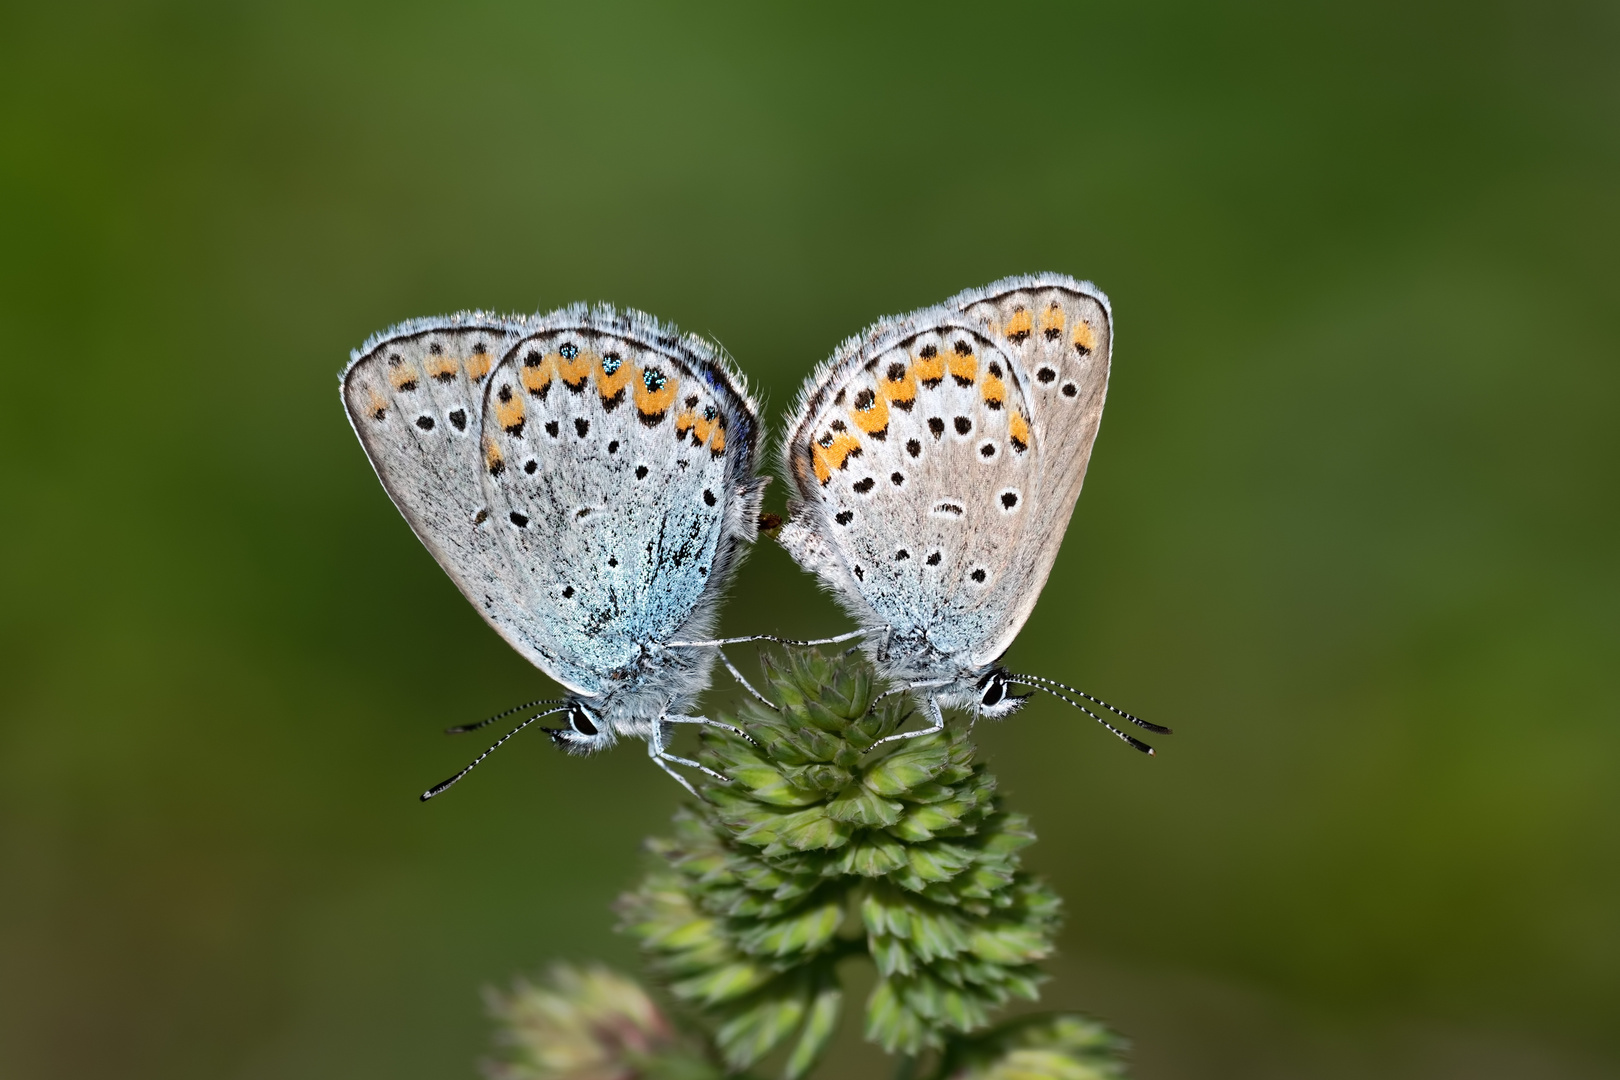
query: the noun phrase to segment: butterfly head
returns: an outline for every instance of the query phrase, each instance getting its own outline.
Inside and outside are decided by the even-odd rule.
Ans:
[[[979,715],[991,719],[999,719],[1012,715],[1024,706],[1031,694],[1015,694],[1011,692],[1013,684],[1006,669],[994,667],[981,677],[976,686],[978,697],[976,708]]]
[[[564,728],[546,729],[556,745],[572,754],[582,755],[592,753],[610,746],[614,739],[600,715],[576,700],[570,702],[565,715],[567,723]]]

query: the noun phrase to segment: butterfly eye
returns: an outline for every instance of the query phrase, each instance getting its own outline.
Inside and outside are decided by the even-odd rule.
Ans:
[[[570,723],[574,730],[583,736],[594,736],[598,734],[598,729],[591,721],[583,708],[575,707],[570,713]]]
[[[987,707],[997,705],[1005,697],[1006,687],[1005,681],[993,678],[986,687],[981,699],[981,704]]]

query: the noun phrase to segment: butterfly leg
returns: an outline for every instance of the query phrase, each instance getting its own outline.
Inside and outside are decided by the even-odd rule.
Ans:
[[[665,648],[684,647],[718,647],[733,644],[767,641],[800,647],[842,643],[870,632],[864,628],[832,637],[808,640],[784,638],[772,635],[755,635],[700,641],[678,641],[662,643]]]
[[[719,728],[752,742],[746,733],[739,728],[729,724],[700,716],[679,716],[665,715],[659,719],[664,723],[672,723],[699,724]],[[725,778],[711,772],[710,774],[720,779],[725,780]]]
[[[924,698],[926,708],[931,724],[927,727],[913,731],[895,733],[880,740],[873,744],[872,750],[886,743],[934,734],[943,730],[944,726],[943,714],[937,697],[931,694]],[[927,682],[902,688],[907,690],[942,685],[938,682]]]
[[[883,637],[877,653],[877,660],[880,662],[886,662],[889,657],[889,649],[893,630],[892,626],[885,626],[883,630]]]
[[[653,733],[648,739],[648,756],[664,771],[696,798],[703,799],[687,778],[672,768],[677,764],[696,769],[721,782],[730,784],[731,780],[695,761],[677,756],[667,750],[665,741],[667,736],[665,721],[678,720],[690,722],[694,721],[712,723],[702,718],[671,718],[665,717],[656,725]]]
[[[695,798],[702,799],[691,783],[671,766],[671,761],[677,761],[681,759],[668,757],[658,746],[659,740],[651,737],[648,741],[648,748],[649,756],[653,762],[684,788]]]
[[[716,781],[727,784],[733,783],[730,778],[703,765],[697,761],[676,756],[670,753],[665,746],[663,735],[659,735],[656,757],[662,761],[676,763],[698,770]],[[747,739],[746,733],[730,725],[701,716],[674,716],[666,715],[660,718],[659,728],[660,734],[664,729],[664,725],[678,723],[700,724],[719,728]]]

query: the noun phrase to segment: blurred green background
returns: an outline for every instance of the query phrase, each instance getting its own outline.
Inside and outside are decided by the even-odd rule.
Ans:
[[[418,544],[382,492],[343,417],[335,378],[352,346],[394,320],[474,306],[532,312],[586,299],[640,307],[724,342],[764,392],[774,421],[811,365],[869,321],[1011,273],[1051,269],[1094,279],[1113,296],[1119,333],[1108,415],[1064,553],[1012,659],[1177,727],[1150,761],[1051,700],[982,738],[1012,800],[1041,831],[1030,860],[1068,897],[1069,921],[1046,1001],[1103,1015],[1136,1041],[1139,1078],[1620,1076],[1619,560],[1620,10],[1613,4],[738,6],[304,3],[4,4],[0,26],[0,1075],[19,1078],[444,1078],[470,1075],[488,1040],[477,989],[558,957],[635,962],[606,908],[681,795],[631,747],[585,762],[521,738],[447,798],[422,807],[415,795],[482,748],[438,733],[549,689],[477,617]],[[849,624],[768,542],[743,569],[724,619],[728,631],[823,632]],[[884,1075],[850,1024],[828,1075]]]

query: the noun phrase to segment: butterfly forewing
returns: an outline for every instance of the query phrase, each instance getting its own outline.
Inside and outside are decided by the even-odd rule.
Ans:
[[[1020,553],[1025,587],[1021,595],[1008,598],[1011,618],[1008,631],[985,646],[985,656],[990,659],[1005,651],[1030,614],[1055,561],[1083,483],[1104,406],[1110,367],[1113,325],[1108,298],[1094,286],[1056,273],[1012,278],[961,294],[945,305],[980,321],[1013,356],[1032,397],[1032,421],[1042,440],[1041,493],[1031,525],[1032,549]]]
[[[497,534],[488,528],[490,510],[482,493],[481,416],[485,385],[498,360],[522,332],[515,322],[442,320],[407,325],[360,352],[343,376],[343,395],[350,419],[383,485],[420,540],[487,621],[530,661],[550,671],[559,659],[545,626],[509,587],[509,557]]]
[[[1044,445],[1047,498],[1042,501],[1040,527],[1053,543],[1047,567],[1054,558],[1082,485],[1105,403],[1111,355],[1112,320],[1107,298],[1093,286],[1058,274],[1009,279],[959,295],[946,305],[982,322],[1013,355],[1029,389]],[[1045,579],[1044,571],[1035,585],[1036,592]]]

